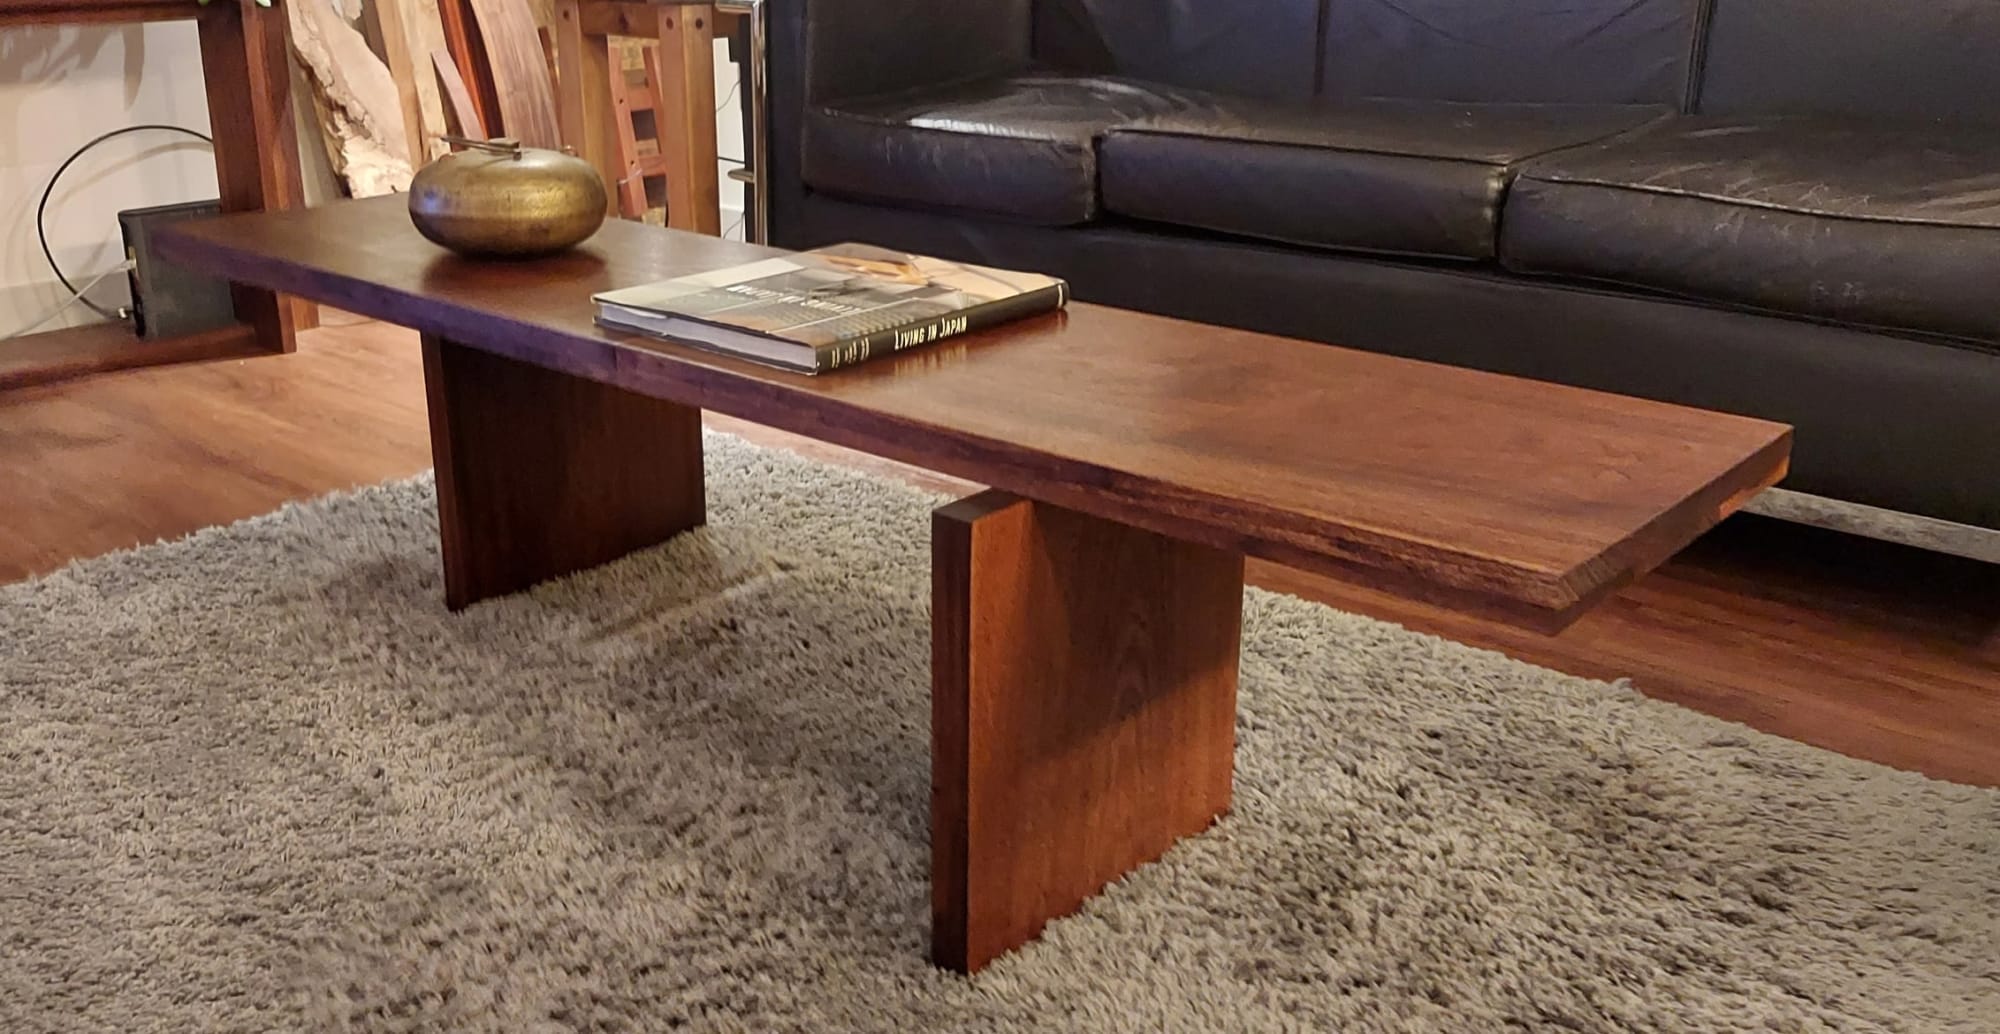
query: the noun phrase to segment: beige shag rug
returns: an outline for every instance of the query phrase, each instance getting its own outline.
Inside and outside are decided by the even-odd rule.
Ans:
[[[441,607],[431,485],[420,480],[343,495],[0,589],[0,1031],[851,1031],[1992,1032],[2000,1029],[2000,796],[1853,761],[1497,656],[1260,591],[1247,600],[1236,811],[973,981],[927,966],[927,509],[922,492],[711,435],[711,529],[547,589],[450,615]]]

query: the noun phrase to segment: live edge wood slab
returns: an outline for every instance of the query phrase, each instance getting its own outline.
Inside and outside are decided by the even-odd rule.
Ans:
[[[939,509],[933,528],[933,955],[942,966],[975,971],[1180,837],[1202,830],[1229,807],[1242,557],[1256,556],[1554,632],[1680,548],[1785,472],[1790,429],[1766,422],[1088,305],[812,379],[593,325],[591,293],[770,256],[772,249],[616,221],[572,254],[522,264],[463,261],[422,240],[393,196],[302,211],[232,215],[171,228],[160,243],[168,255],[261,289],[286,292],[424,331],[449,604],[458,607],[610,559],[703,522],[698,410],[709,409],[994,486],[994,491]]]

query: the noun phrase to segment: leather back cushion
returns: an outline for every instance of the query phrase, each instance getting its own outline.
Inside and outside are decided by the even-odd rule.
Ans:
[[[1683,105],[1687,96],[1703,0],[1329,0],[1324,72],[1325,93],[1334,97],[1395,97],[1435,100]]]
[[[1822,114],[2000,124],[2000,3],[1995,0],[1714,0],[1699,98],[1700,111],[1718,114]]]
[[[1244,96],[1302,98],[1314,95],[1320,0],[1036,0],[1034,15],[1035,57],[1064,71],[1125,75],[1168,84]],[[976,3],[982,0],[933,0],[938,3]]]
[[[793,5],[804,9],[807,63],[808,103],[819,104],[967,78],[1018,72],[1029,62],[1031,0],[812,0]]]

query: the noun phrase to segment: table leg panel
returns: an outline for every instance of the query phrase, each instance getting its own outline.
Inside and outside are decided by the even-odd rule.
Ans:
[[[705,523],[700,411],[426,335],[423,344],[448,606],[455,609],[610,561]]]
[[[934,514],[933,685],[933,957],[939,965],[968,973],[1036,936],[1047,922],[1073,911],[1107,884],[1210,825],[1230,805],[1243,557],[995,491],[945,506]]]

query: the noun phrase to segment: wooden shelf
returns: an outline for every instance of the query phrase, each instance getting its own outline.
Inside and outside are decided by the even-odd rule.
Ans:
[[[262,344],[254,327],[241,323],[175,338],[151,340],[137,338],[123,323],[98,323],[39,334],[0,343],[0,391],[90,374],[157,364],[268,355],[271,350]]]

